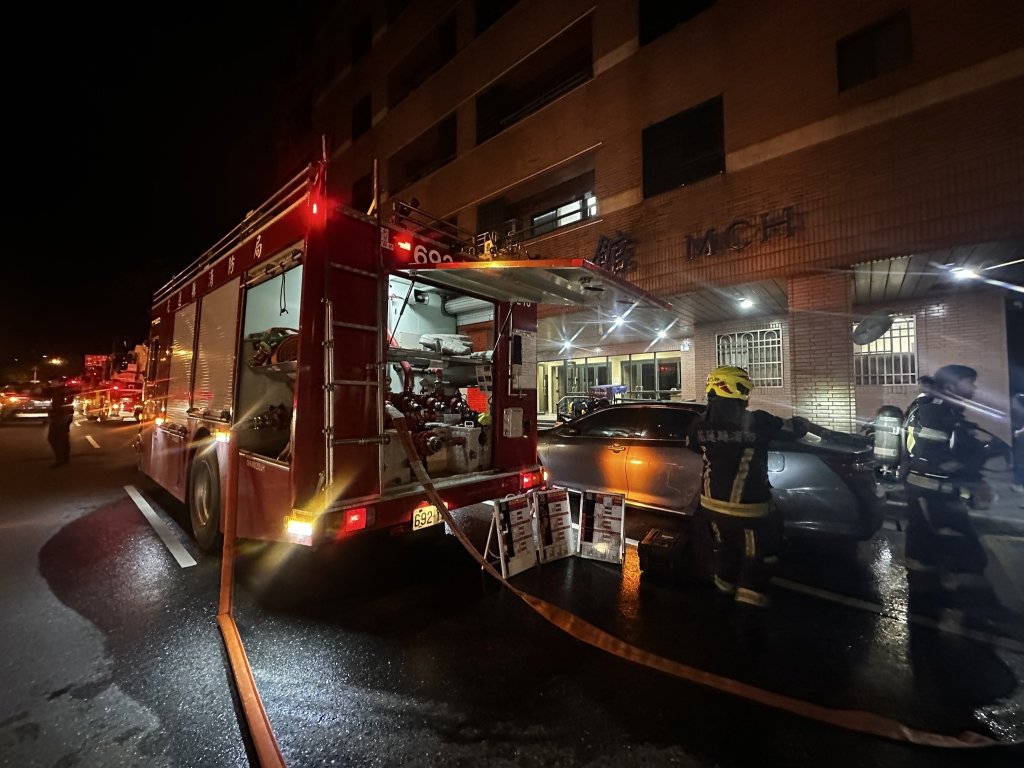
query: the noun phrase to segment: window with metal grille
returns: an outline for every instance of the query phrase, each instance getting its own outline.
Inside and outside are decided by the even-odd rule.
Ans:
[[[917,379],[916,334],[916,317],[912,315],[894,317],[890,329],[878,339],[865,345],[853,345],[853,356],[856,385],[900,385],[915,384]]]
[[[716,335],[717,357],[717,364],[742,367],[749,373],[756,387],[783,387],[782,332],[781,328],[767,328],[726,334]]]

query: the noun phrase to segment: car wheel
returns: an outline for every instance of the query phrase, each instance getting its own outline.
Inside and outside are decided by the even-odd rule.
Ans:
[[[193,533],[199,548],[206,552],[220,551],[222,544],[222,536],[220,532],[221,513],[218,463],[211,442],[200,447],[193,459],[189,473],[188,496],[188,505]]]

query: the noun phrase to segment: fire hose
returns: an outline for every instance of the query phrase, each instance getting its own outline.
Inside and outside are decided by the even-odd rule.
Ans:
[[[483,569],[543,618],[575,639],[623,659],[672,676],[815,721],[856,732],[919,745],[947,748],[971,748],[1001,746],[1019,747],[1024,741],[998,742],[974,731],[952,736],[912,728],[894,719],[861,710],[840,710],[772,692],[666,658],[629,644],[568,611],[513,586],[473,544],[459,526],[434,487],[421,459],[403,414],[391,404],[387,404],[387,411],[414,472],[425,492],[459,542]],[[224,500],[224,539],[217,621],[224,641],[236,687],[260,766],[264,768],[285,768],[285,763],[258,690],[233,614],[233,573],[236,537],[237,475],[237,454],[232,433],[228,454],[228,480]]]
[[[836,709],[769,691],[669,659],[629,644],[568,611],[513,586],[473,544],[458,525],[433,485],[417,450],[403,414],[389,403],[387,411],[416,477],[423,486],[429,500],[437,509],[456,538],[482,568],[547,621],[580,641],[624,659],[678,678],[813,720],[856,732],[919,745],[948,748],[968,748],[1021,745],[1024,741],[1000,742],[978,733],[968,731],[954,737],[913,728],[897,720],[866,711]]]

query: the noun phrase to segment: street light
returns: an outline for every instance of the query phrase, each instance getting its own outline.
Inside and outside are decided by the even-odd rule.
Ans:
[[[46,363],[52,366],[57,367],[64,365],[65,361],[60,357],[50,357],[44,354],[41,359]],[[38,369],[40,364],[34,362],[32,369],[32,374],[31,383],[35,384],[39,383]]]

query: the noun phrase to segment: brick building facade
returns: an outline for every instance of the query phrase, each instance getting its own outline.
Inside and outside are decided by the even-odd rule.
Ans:
[[[560,399],[593,383],[625,383],[632,395],[700,399],[706,372],[720,362],[750,362],[761,380],[754,403],[848,430],[887,401],[903,406],[917,393],[916,377],[954,360],[979,368],[980,399],[997,410],[1007,410],[1012,366],[1024,366],[1009,351],[1007,297],[1020,297],[1024,234],[1024,4],[1010,0],[825,3],[804,0],[770,3],[718,0],[665,6],[643,0],[394,1],[344,3],[322,28],[304,105],[312,104],[312,130],[327,141],[331,181],[353,207],[367,208],[376,182],[378,201],[417,199],[421,207],[470,231],[512,232],[533,257],[593,258],[601,238],[625,237],[631,242],[629,280],[677,308],[663,324],[623,325],[612,334],[567,336],[587,327],[587,319],[542,310],[538,394],[540,411],[553,416]],[[853,326],[878,309],[900,317],[901,336],[858,349],[850,339]],[[984,279],[954,280],[953,266],[977,270]],[[985,425],[1006,438],[1006,423],[991,418]]]

